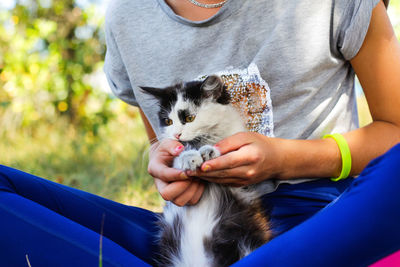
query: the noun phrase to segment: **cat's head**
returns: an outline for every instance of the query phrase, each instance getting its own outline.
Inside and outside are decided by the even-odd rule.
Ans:
[[[204,81],[195,81],[179,84],[165,88],[141,87],[144,92],[153,96],[158,100],[160,108],[158,115],[163,134],[162,138],[170,138],[194,146],[207,143],[212,143],[219,139],[222,124],[226,118],[224,114],[226,107],[230,102],[230,97],[223,82],[219,76],[208,76]]]

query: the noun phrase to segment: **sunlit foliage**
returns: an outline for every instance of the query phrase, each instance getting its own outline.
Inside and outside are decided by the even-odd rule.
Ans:
[[[0,12],[0,88],[3,88],[0,95],[0,103],[3,108],[10,108],[13,114],[14,127],[27,126],[41,120],[52,121],[60,116],[68,117],[70,122],[96,134],[99,125],[105,124],[112,115],[110,111],[110,97],[102,92],[94,89],[88,81],[90,75],[101,68],[105,51],[105,46],[102,31],[103,16],[96,17],[94,7],[83,10],[75,4],[73,0],[55,0],[51,1],[17,1],[16,7],[9,11]]]
[[[0,9],[0,163],[71,186],[91,192],[126,203],[157,209],[160,205],[161,201],[147,173],[147,139],[136,109],[115,98],[103,89],[108,87],[102,73],[105,50],[104,33],[103,29],[104,17],[94,2],[86,1],[85,8],[72,0],[17,0],[11,9]]]

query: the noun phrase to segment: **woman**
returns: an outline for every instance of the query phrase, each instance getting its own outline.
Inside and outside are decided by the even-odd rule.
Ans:
[[[266,179],[276,179],[277,191],[264,196],[269,209],[276,238],[237,263],[237,265],[298,266],[366,266],[400,249],[399,213],[400,203],[396,190],[400,185],[400,169],[396,164],[400,158],[400,146],[386,152],[400,140],[400,81],[400,49],[387,16],[384,5],[379,0],[293,1],[206,1],[202,4],[221,3],[218,7],[202,5],[193,0],[165,0],[141,1],[119,0],[111,3],[106,18],[107,53],[105,69],[112,91],[127,103],[140,106],[147,132],[152,142],[149,170],[162,197],[179,205],[196,205],[204,189],[202,180],[226,184],[241,185],[253,184]],[[6,263],[20,263],[28,256],[33,266],[48,264],[91,266],[98,259],[99,231],[103,230],[102,253],[103,264],[130,266],[152,264],[156,216],[152,212],[117,204],[83,192],[51,183],[4,167],[0,208],[2,229],[19,229],[5,234],[5,243],[0,240],[0,255],[8,255]],[[171,160],[183,150],[182,144],[173,140],[157,141],[158,129],[154,103],[138,90],[138,86],[164,87],[173,84],[177,79],[185,81],[216,73],[225,75],[232,91],[239,87],[253,95],[242,102],[250,111],[248,120],[256,132],[241,133],[223,140],[217,144],[223,156],[203,164],[200,172],[188,173],[170,168]],[[357,130],[353,73],[356,72],[365,92],[374,122]],[[39,238],[46,240],[44,244],[31,246]],[[343,178],[360,174],[359,179]],[[368,162],[385,153],[366,167]],[[326,136],[336,132],[344,135]],[[335,182],[330,178],[342,178]]]

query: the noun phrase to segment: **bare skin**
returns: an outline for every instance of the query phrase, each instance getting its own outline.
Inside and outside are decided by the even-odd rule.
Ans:
[[[217,145],[223,156],[204,163],[198,172],[186,173],[170,168],[173,157],[179,154],[183,148],[179,142],[171,140],[165,140],[153,144],[151,148],[149,168],[149,173],[154,177],[156,186],[164,199],[171,201],[180,206],[197,203],[204,189],[204,185],[198,178],[213,182],[238,186],[256,183],[270,178],[285,179],[292,179],[304,177],[337,177],[341,170],[341,156],[337,145],[333,139],[313,140],[291,140],[276,138],[270,138],[257,133],[246,132],[237,134],[220,141]],[[367,34],[359,53],[350,61],[357,74],[365,93],[373,120],[371,124],[356,130],[344,134],[350,148],[352,156],[352,175],[359,174],[369,161],[385,152],[400,141],[400,46],[397,40],[383,4],[379,3],[374,9]],[[172,0],[167,1],[177,14],[192,20],[202,20],[216,13],[217,9],[210,15],[210,11],[188,6],[189,1]],[[141,112],[150,140],[155,139],[155,135],[145,116]],[[219,1],[201,1],[205,3],[214,3]]]
[[[192,21],[200,21],[205,20],[211,17],[216,14],[219,10],[221,8],[214,8],[210,9],[199,7],[193,4],[186,0],[182,1],[183,0],[166,0],[166,3],[173,9],[176,14],[181,16]],[[206,4],[213,4],[221,2],[223,0],[201,0],[203,1],[198,1],[198,2]]]

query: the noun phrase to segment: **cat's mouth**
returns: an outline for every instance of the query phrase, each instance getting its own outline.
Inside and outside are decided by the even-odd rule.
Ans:
[[[193,148],[199,149],[202,146],[206,144],[208,144],[213,145],[214,143],[212,136],[208,135],[200,135],[202,136],[198,136],[190,140],[184,140],[186,141],[179,140],[185,147],[189,146]]]

